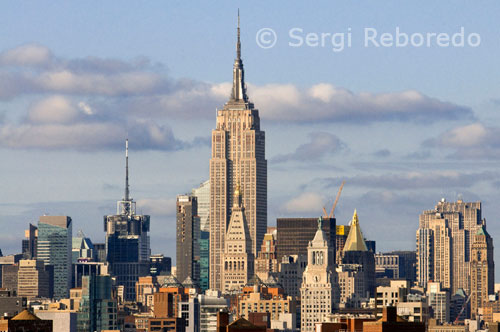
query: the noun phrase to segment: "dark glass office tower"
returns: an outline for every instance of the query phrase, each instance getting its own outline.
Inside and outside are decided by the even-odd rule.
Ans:
[[[106,232],[106,246],[107,260],[110,264],[111,274],[117,278],[117,285],[123,285],[125,293],[124,296],[127,301],[135,300],[135,283],[140,276],[145,276],[149,274],[150,241],[148,234],[150,227],[150,215],[136,215],[136,203],[129,195],[128,172],[128,139],[126,142],[126,175],[125,194],[123,200],[117,202],[117,214],[104,216],[104,229]]]
[[[318,225],[318,218],[277,218],[277,258],[280,262],[283,256],[296,255],[301,255],[306,256],[309,242],[313,239],[317,231]],[[336,240],[336,218],[324,218],[322,224],[322,230],[325,232],[329,246],[333,248],[335,256]]]

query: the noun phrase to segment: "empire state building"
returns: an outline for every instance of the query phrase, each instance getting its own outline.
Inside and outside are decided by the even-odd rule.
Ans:
[[[210,288],[222,290],[222,270],[224,266],[222,259],[224,251],[226,234],[232,211],[234,192],[238,184],[240,188],[241,204],[244,209],[246,224],[249,236],[247,244],[251,254],[256,255],[267,228],[267,162],[265,158],[265,132],[261,131],[259,113],[247,96],[241,52],[239,18],[238,14],[236,54],[233,69],[233,84],[230,98],[221,110],[217,111],[216,127],[212,132],[212,148],[210,166]],[[242,252],[247,249],[242,245]]]

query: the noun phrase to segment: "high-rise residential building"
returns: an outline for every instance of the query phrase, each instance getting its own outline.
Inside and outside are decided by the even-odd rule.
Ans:
[[[29,299],[38,298],[49,298],[52,296],[51,291],[52,276],[50,272],[46,270],[44,262],[40,260],[22,260],[19,262],[18,277],[18,287],[17,291],[19,296],[24,296]]]
[[[374,253],[367,248],[365,241],[359,222],[357,211],[354,211],[354,214],[351,223],[350,231],[343,249],[342,258],[342,264],[355,264],[359,265],[358,273],[362,274],[364,275],[359,277],[363,282],[363,289],[360,293],[366,298],[374,297],[375,288],[376,286],[375,263]]]
[[[249,100],[246,91],[243,63],[241,57],[241,48],[238,16],[236,56],[233,68],[233,84],[230,98],[223,108],[217,111],[216,127],[212,132],[212,147],[210,165],[210,289],[221,289],[223,263],[222,258],[225,247],[225,239],[232,212],[235,185],[240,184],[242,200],[242,205],[245,209],[249,237],[247,239],[251,254],[256,255],[265,233],[267,225],[267,162],[265,158],[265,133],[260,128],[260,121],[259,112]]]
[[[130,197],[129,188],[128,146],[128,138],[126,141],[126,169],[125,194],[122,200],[117,202],[117,214],[104,216],[104,229],[106,232],[106,245],[107,261],[109,262],[112,275],[116,277],[117,285],[123,285],[125,293],[124,296],[126,301],[131,301],[135,300],[135,283],[140,276],[145,276],[149,274],[150,242],[148,233],[150,229],[150,215],[136,215],[136,202]]]
[[[450,298],[450,294],[448,290],[442,288],[441,282],[429,282],[427,288],[427,292],[426,292],[428,304],[432,309],[432,317],[441,324],[445,323],[450,322],[450,305],[451,307]]]
[[[322,219],[319,218],[316,234],[308,247],[308,263],[306,269],[303,274],[303,281],[301,289],[301,332],[310,332],[315,331],[315,324],[325,321],[326,316],[332,313],[339,300],[338,280],[335,270],[335,261],[334,248],[328,240],[326,234],[322,229]]]
[[[117,302],[112,297],[112,280],[110,276],[84,276],[82,279],[82,298],[77,319],[78,332],[89,332],[105,330],[117,330]]]
[[[25,232],[25,239],[22,240],[22,252],[24,256],[25,259],[34,259],[36,256],[36,247],[38,234],[38,230],[37,227],[30,223],[28,228]]]
[[[419,285],[425,287],[428,281],[441,281],[444,287],[450,284],[452,294],[463,288],[468,295],[470,291],[470,273],[471,251],[473,236],[483,224],[481,213],[481,202],[465,202],[461,200],[454,202],[447,202],[443,199],[431,210],[424,211],[419,218],[419,228],[417,232],[417,273]],[[450,264],[443,264],[449,256]]]
[[[245,210],[242,204],[242,196],[238,185],[234,193],[233,208],[225,239],[225,246],[222,258],[224,264],[222,272],[222,291],[226,293],[236,291],[240,291],[243,286],[247,283],[254,273],[254,256],[250,247],[248,223],[245,216]]]
[[[176,278],[182,282],[189,277],[198,283],[200,276],[200,246],[199,242],[200,238],[200,219],[198,215],[197,204],[197,197],[189,195],[178,195],[176,206]]]
[[[426,257],[421,256],[419,268],[420,278],[420,283],[427,281],[431,281],[440,282],[443,287],[450,289],[452,286],[452,280],[453,276],[452,272],[452,251],[453,247],[452,240],[452,231],[450,227],[449,221],[446,216],[441,213],[436,213],[431,216],[426,216],[426,228],[417,230],[418,247],[422,243],[422,254],[431,251],[433,253]],[[428,244],[429,248],[425,248]]]
[[[206,232],[210,232],[209,214],[210,216],[210,181],[208,180],[202,183],[201,183],[199,187],[192,189],[191,195],[197,198],[198,215],[200,219],[200,230]]]
[[[255,273],[261,280],[266,280],[272,275],[278,275],[279,269],[279,262],[277,258],[276,241],[276,237],[277,233],[276,229],[272,229],[272,231],[265,234],[261,248],[255,261],[254,267]]]
[[[484,225],[483,227],[479,228],[473,238],[473,242],[471,248],[471,265],[470,269],[471,281],[471,312],[472,318],[476,317],[478,312],[478,308],[482,307],[484,303],[488,302],[488,297],[490,294],[494,294],[494,275],[493,246],[493,240],[486,230]]]
[[[3,284],[3,267],[17,265],[17,264],[20,260],[24,258],[24,254],[14,254],[16,255],[0,256],[0,288],[9,288],[5,286]],[[16,287],[17,289],[17,280],[16,282]],[[15,290],[15,288],[10,288],[14,290]]]
[[[41,216],[38,225],[37,258],[45,263],[45,266],[49,265],[53,266],[53,296],[57,299],[67,298],[69,294],[69,290],[71,286],[71,271],[72,230],[72,221],[70,217],[66,216]]]
[[[313,239],[317,231],[317,218],[277,218],[277,257],[280,261],[284,256],[297,255],[307,256],[309,242]],[[336,254],[336,218],[324,218],[322,224],[322,230],[325,232],[327,241]]]

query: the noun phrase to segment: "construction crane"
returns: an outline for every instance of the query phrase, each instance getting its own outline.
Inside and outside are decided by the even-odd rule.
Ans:
[[[324,217],[327,218],[333,218],[335,217],[334,212],[336,208],[338,202],[343,188],[345,183],[343,180],[339,189],[335,200],[331,209],[330,214],[328,214],[325,207],[323,207]]]
[[[463,305],[461,309],[454,322],[453,321],[453,325],[457,325],[460,318],[463,313],[467,307],[469,301],[471,300],[472,292],[471,293],[466,300]]]

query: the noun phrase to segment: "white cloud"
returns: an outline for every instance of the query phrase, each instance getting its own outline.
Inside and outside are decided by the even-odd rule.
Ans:
[[[305,192],[294,198],[290,200],[283,205],[283,208],[286,212],[294,214],[297,213],[315,213],[318,215],[322,215],[323,202],[325,202],[325,198],[318,194],[313,192]]]
[[[176,199],[160,198],[146,198],[137,200],[137,209],[140,213],[141,210],[148,214],[159,216],[175,216],[176,210]]]
[[[206,119],[214,117],[211,111],[228,101],[231,83],[211,83],[185,79],[172,79],[165,74],[162,66],[152,65],[148,59],[144,58],[128,61],[90,57],[75,59],[64,59],[52,55],[48,48],[37,45],[25,45],[18,48],[5,51],[0,54],[0,98],[9,99],[24,95],[44,93],[72,95],[91,97],[102,97],[103,102],[119,106],[122,110],[137,114],[180,119],[191,118],[195,116]],[[362,123],[378,121],[427,121],[431,119],[444,119],[472,118],[472,112],[469,108],[432,98],[414,90],[374,94],[369,92],[356,93],[327,83],[321,83],[308,87],[298,87],[292,84],[248,85],[249,97],[261,111],[261,116],[265,121],[305,123],[318,122],[343,122],[348,121]],[[19,70],[11,70],[13,66]]]
[[[472,111],[467,108],[426,96],[417,91],[411,90],[399,92],[376,94],[365,92],[356,94],[346,89],[336,87],[326,83],[321,83],[306,89],[300,89],[292,85],[271,85],[257,86],[249,85],[249,94],[252,99],[261,110],[261,116],[265,119],[274,121],[297,122],[309,123],[314,122],[332,122],[353,121],[362,123],[377,121],[421,121],[426,120],[430,117],[451,119],[472,117]]]
[[[486,126],[481,123],[473,123],[473,124],[457,127],[443,133],[436,138],[425,141],[423,145],[426,147],[453,149],[455,151],[451,154],[451,158],[470,159],[480,158],[485,159],[500,158],[500,128]]]
[[[19,66],[36,66],[45,65],[49,64],[52,59],[52,54],[47,47],[35,44],[26,44],[0,53],[0,65]]]
[[[343,149],[346,145],[335,135],[325,132],[314,132],[309,134],[310,141],[300,146],[292,153],[279,155],[273,158],[273,162],[282,162],[291,160],[295,160],[304,162],[308,162],[322,159],[324,156],[331,155]]]
[[[78,110],[72,105],[70,100],[62,96],[50,96],[50,97],[40,100],[32,106],[28,114],[28,121],[32,123],[68,123],[74,120],[78,117]]]
[[[394,190],[405,190],[435,188],[468,188],[476,184],[498,178],[499,174],[495,172],[486,171],[480,172],[461,172],[454,170],[437,170],[435,171],[414,171],[408,172],[390,173],[379,175],[361,175],[345,178],[346,185],[360,187],[381,189],[382,188]],[[337,187],[341,180],[340,178],[321,178],[314,181],[320,183],[326,187]]]

